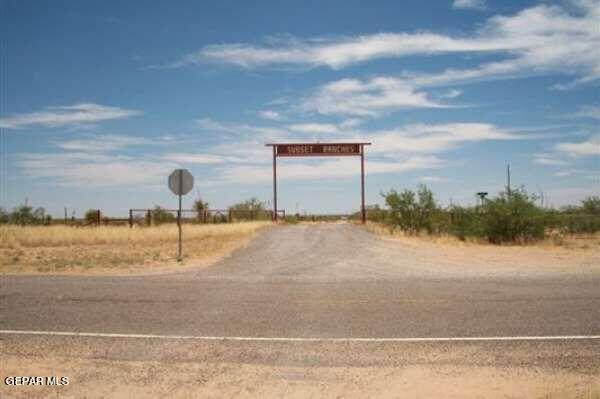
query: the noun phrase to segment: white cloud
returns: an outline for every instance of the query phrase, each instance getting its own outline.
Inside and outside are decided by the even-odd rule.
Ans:
[[[250,136],[257,140],[264,140],[269,141],[276,140],[287,137],[288,133],[286,129],[278,127],[266,126],[258,126],[246,124],[232,123],[223,123],[215,121],[209,118],[204,118],[196,121],[197,126],[205,130],[218,132],[222,133],[226,133],[230,136],[235,137],[245,137]]]
[[[204,164],[209,165],[214,164],[218,164],[231,160],[226,157],[219,155],[203,153],[169,153],[160,157],[164,160],[179,164]]]
[[[570,163],[566,161],[550,157],[539,156],[534,158],[533,162],[537,164],[543,165],[554,166],[562,166],[569,165]]]
[[[103,135],[90,135],[84,138],[61,141],[53,143],[57,146],[65,150],[87,152],[103,152],[121,149],[129,146],[146,145],[152,143],[147,139],[140,137],[120,135],[107,134]]]
[[[464,93],[460,90],[455,89],[451,89],[446,92],[440,95],[439,97],[442,98],[448,98],[450,99],[458,97],[462,95]]]
[[[154,159],[149,159],[76,152],[54,154],[18,154],[16,163],[24,175],[34,178],[47,180],[51,179],[50,183],[81,188],[86,187],[91,188],[138,185],[142,186],[165,183],[168,174],[176,165],[169,162],[160,162]]]
[[[318,89],[310,96],[302,101],[301,109],[305,111],[316,112],[326,115],[353,115],[363,117],[375,117],[394,110],[421,107],[435,108],[445,106],[432,101],[425,92],[418,91],[407,82],[401,79],[386,77],[378,77],[365,81],[354,79],[343,79],[326,84]]]
[[[346,178],[359,176],[359,160],[351,157],[329,159],[311,163],[300,161],[287,164],[278,171],[278,178],[285,180],[300,180]],[[412,156],[390,161],[383,161],[371,160],[366,164],[365,169],[367,175],[404,172],[409,170],[426,169],[433,169],[443,167],[446,163],[435,156]],[[224,168],[219,171],[217,180],[222,184],[248,184],[267,183],[272,180],[272,168],[268,165],[262,166],[233,166]]]
[[[259,116],[264,119],[278,121],[282,120],[283,118],[280,112],[275,111],[271,110],[263,110],[259,111]]]
[[[474,9],[481,10],[486,9],[486,5],[484,0],[454,0],[453,5],[454,8],[465,9]]]
[[[378,153],[410,153],[433,154],[451,150],[462,144],[470,142],[478,142],[488,140],[511,140],[524,139],[528,137],[505,131],[489,124],[479,123],[454,123],[450,124],[436,124],[432,125],[422,124],[409,125],[394,129],[367,134],[364,138],[374,143],[368,151]]]
[[[442,35],[431,33],[380,33],[376,34],[337,38],[338,39],[316,38],[304,41],[297,39],[292,39],[278,47],[258,46],[244,43],[209,45],[194,53],[189,54],[179,61],[169,65],[174,68],[192,64],[200,64],[208,61],[226,63],[248,68],[273,65],[281,65],[290,64],[314,66],[328,66],[335,69],[342,68],[352,64],[378,58],[399,57],[417,54],[431,54],[449,52],[495,51],[511,49],[497,40],[489,40],[457,39]]]
[[[577,176],[585,178],[595,178],[596,180],[600,179],[598,172],[599,171],[580,169],[570,169],[566,170],[562,170],[553,174],[554,176],[559,177],[564,177]]]
[[[364,122],[364,120],[359,118],[350,118],[342,121],[339,126],[344,129],[353,128],[354,128],[358,126]]]
[[[463,70],[450,69],[436,75],[422,77],[438,85],[486,79],[506,78],[534,74],[558,73],[578,77],[573,82],[555,85],[559,90],[599,80],[600,76],[600,60],[597,50],[600,45],[600,31],[597,27],[600,16],[600,3],[596,0],[572,1],[572,13],[557,5],[541,4],[508,16],[498,15],[487,19],[481,27],[469,35],[457,37],[427,32],[409,33],[384,33],[336,38],[326,38],[320,37],[304,40],[294,38],[263,45],[239,43],[207,46],[171,65],[176,67],[207,62],[226,63],[248,68],[284,65],[294,65],[308,67],[326,66],[337,69],[361,62],[382,58],[462,52],[468,53],[493,52],[506,56],[502,60]]]
[[[406,125],[388,130],[364,131],[354,131],[342,140],[353,141],[370,141],[374,144],[368,148],[369,159],[367,169],[367,174],[400,173],[407,170],[422,169],[434,169],[447,165],[446,161],[435,156],[465,144],[490,140],[513,140],[530,138],[530,136],[504,130],[490,124],[472,123],[455,123],[453,124],[418,124]],[[230,162],[215,165],[215,184],[249,184],[270,182],[272,178],[271,157],[269,150],[264,148],[264,143],[253,139],[237,142],[234,146],[225,144],[208,149],[210,153],[225,156],[236,157],[238,163]],[[293,180],[323,178],[343,178],[357,175],[353,159],[337,159],[333,158],[310,162],[300,159],[287,163],[279,173],[280,178]],[[305,139],[305,133],[317,134],[323,132],[343,132],[339,125],[308,123],[288,126],[290,134],[284,139],[294,141]]]
[[[423,176],[418,178],[420,179],[418,180],[425,182],[433,182],[431,183],[440,182],[448,182],[448,179],[446,178],[435,176]]]
[[[141,111],[132,110],[89,103],[82,103],[68,106],[63,106],[47,107],[41,111],[25,114],[19,114],[0,119],[0,127],[16,129],[28,126],[36,126],[55,127],[84,125],[106,120],[121,119],[141,114]]]
[[[575,117],[590,118],[595,119],[600,119],[600,105],[585,105],[580,107],[578,111],[570,115],[570,116]]]
[[[565,142],[559,143],[555,145],[555,150],[566,153],[570,156],[574,157],[593,156],[600,156],[600,134],[588,138],[588,140],[581,142]]]
[[[318,123],[303,123],[301,124],[297,124],[287,125],[288,129],[294,132],[304,133],[323,134],[337,134],[341,132],[338,126],[334,124]]]

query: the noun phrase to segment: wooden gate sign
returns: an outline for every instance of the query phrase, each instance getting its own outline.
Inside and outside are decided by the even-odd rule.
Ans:
[[[276,149],[276,156],[283,157],[293,157],[316,156],[361,156],[361,144],[353,143],[341,143],[329,144],[315,143],[313,144],[279,144],[275,145]]]
[[[361,217],[362,223],[366,223],[365,195],[364,184],[364,147],[372,144],[367,142],[358,142],[356,143],[279,143],[265,144],[269,147],[272,147],[273,155],[273,220],[277,221],[278,216],[277,199],[277,157],[303,157],[326,156],[361,156]]]

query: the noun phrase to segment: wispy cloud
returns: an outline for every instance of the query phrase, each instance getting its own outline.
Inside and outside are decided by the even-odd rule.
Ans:
[[[458,97],[462,95],[464,93],[460,90],[455,89],[451,89],[446,92],[438,96],[441,98],[446,98],[450,99]]]
[[[92,188],[137,185],[149,185],[163,183],[167,175],[176,165],[170,162],[160,162],[155,159],[146,159],[138,157],[130,157],[118,155],[95,154],[76,152],[67,152],[69,153],[41,154],[27,153],[17,154],[16,163],[24,175],[38,179],[46,179],[49,183],[67,186]]]
[[[478,123],[454,123],[450,124],[417,124],[404,126],[391,130],[372,132],[364,136],[369,141],[374,142],[370,152],[384,153],[412,153],[431,154],[443,152],[453,149],[465,143],[492,140],[516,140],[529,138],[529,136],[509,132],[490,124]]]
[[[317,89],[314,93],[302,101],[300,107],[303,111],[314,112],[326,115],[351,115],[363,117],[374,117],[400,109],[425,107],[426,108],[438,108],[446,106],[430,99],[427,93],[416,89],[404,79],[385,77],[377,77],[365,81],[354,79],[343,79],[326,84]]]
[[[251,136],[257,140],[275,140],[283,138],[287,136],[289,132],[285,128],[269,126],[260,126],[248,124],[236,123],[225,123],[216,121],[210,118],[204,118],[196,121],[196,125],[202,129],[215,132],[224,133],[231,137],[240,137]]]
[[[357,176],[358,159],[338,158],[324,160],[317,162],[310,162],[302,161],[287,165],[279,173],[280,179],[293,180],[300,180],[346,178]],[[373,160],[369,161],[366,170],[367,175],[392,173],[398,173],[412,170],[425,169],[434,169],[443,167],[446,163],[442,160],[434,156],[413,156],[398,159],[394,161],[383,161]],[[252,167],[240,166],[225,167],[219,170],[217,180],[222,184],[246,184],[269,183],[272,178],[272,168],[268,165],[257,165]]]
[[[336,124],[322,123],[304,123],[300,124],[296,124],[288,125],[288,129],[294,132],[302,133],[325,134],[337,134],[341,132],[340,128]]]
[[[106,134],[95,134],[93,135],[87,135],[82,138],[59,141],[55,141],[54,144],[60,148],[65,150],[87,152],[104,152],[122,149],[127,147],[134,146],[147,145],[152,143],[152,141],[142,137],[122,135]]]
[[[591,137],[587,140],[579,142],[562,142],[555,145],[555,150],[561,152],[565,153],[573,157],[596,156],[600,156],[600,133]]]
[[[263,110],[259,111],[259,116],[264,119],[270,120],[279,121],[284,119],[282,114],[279,112],[272,110]]]
[[[0,127],[16,129],[28,126],[35,126],[54,127],[84,125],[91,124],[101,121],[126,118],[141,114],[140,111],[126,109],[89,103],[82,103],[68,106],[61,106],[47,107],[41,111],[24,114],[20,114],[9,116],[0,120]]]
[[[454,0],[453,5],[454,8],[463,9],[471,9],[482,10],[486,9],[486,4],[485,0]]]
[[[425,182],[438,183],[448,182],[449,180],[446,178],[435,176],[423,176],[418,178],[418,180]]]
[[[540,165],[555,166],[563,166],[570,165],[570,162],[569,162],[559,159],[553,157],[545,156],[538,156],[534,157],[533,162]]]
[[[576,10],[571,14],[565,7],[543,4],[528,8],[509,16],[498,15],[490,18],[472,34],[461,37],[456,37],[428,32],[410,33],[383,33],[335,38],[318,37],[305,40],[292,38],[261,45],[242,43],[210,45],[186,56],[171,65],[175,67],[208,62],[225,63],[247,68],[284,65],[294,65],[306,67],[325,66],[336,69],[375,59],[427,54],[492,52],[505,54],[506,58],[496,62],[482,64],[475,68],[463,70],[446,70],[439,79],[437,83],[506,77],[527,74],[559,73],[578,76],[574,82],[557,84],[556,88],[562,89],[598,80],[600,76],[600,59],[597,55],[597,49],[600,44],[600,35],[597,25],[600,15],[600,8],[598,0],[582,0],[571,3]],[[463,5],[481,3],[481,2],[462,0]]]
[[[584,105],[579,108],[577,112],[574,113],[569,115],[570,117],[583,118],[600,119],[600,105]]]

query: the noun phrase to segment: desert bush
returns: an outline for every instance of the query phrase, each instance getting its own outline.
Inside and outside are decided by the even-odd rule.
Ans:
[[[535,204],[537,197],[526,192],[524,188],[520,188],[509,192],[501,192],[499,196],[493,199],[487,200],[482,207],[482,212],[478,214],[481,218],[482,232],[489,242],[493,243],[512,242],[527,242],[544,238],[545,229],[549,222],[547,214]]]
[[[392,189],[388,192],[382,194],[389,209],[386,216],[386,223],[393,228],[397,228],[410,234],[417,234],[423,231],[428,233],[439,232],[442,218],[441,211],[435,201],[433,193],[424,185],[419,185],[416,194],[414,191],[406,189],[401,192]]]
[[[13,210],[9,217],[9,223],[13,224],[24,225],[37,225],[46,224],[51,221],[51,217],[45,214],[45,209],[41,207],[36,208],[26,205],[21,205]]]
[[[85,212],[84,217],[85,221],[89,224],[99,223],[98,216],[98,210],[94,209],[89,209]]]
[[[387,210],[383,209],[377,204],[376,205],[366,206],[366,210],[367,220],[371,222],[380,223],[385,223],[387,215]],[[360,219],[360,212],[357,212],[355,218]]]
[[[448,216],[444,230],[444,231],[457,237],[462,240],[473,237],[478,238],[483,236],[483,226],[480,213],[481,213],[481,209],[470,207],[462,207],[457,205],[453,205],[446,212]]]
[[[0,224],[5,224],[9,222],[10,216],[10,215],[4,208],[0,207]]]
[[[204,218],[203,217],[205,211],[208,211],[209,207],[209,206],[208,202],[203,201],[202,198],[198,198],[194,201],[193,205],[193,209],[196,211],[198,220],[200,221]]]
[[[265,210],[264,204],[254,197],[253,197],[248,200],[235,204],[229,207],[229,210],[233,218],[237,220],[269,220],[271,216],[269,212]]]
[[[561,211],[555,211],[551,213],[553,226],[561,232],[570,234],[583,233],[594,233],[600,231],[600,197],[596,196],[591,196],[581,201],[581,206],[571,206],[563,208]]]
[[[517,242],[527,242],[543,238],[547,230],[554,227],[562,228],[566,225],[571,231],[592,230],[589,220],[583,225],[581,220],[572,218],[569,225],[562,215],[556,215],[541,208],[536,205],[536,197],[527,193],[523,187],[510,193],[502,192],[495,198],[487,200],[480,206],[471,207],[453,206],[443,209],[438,206],[433,193],[425,185],[420,185],[416,192],[406,189],[400,192],[393,189],[383,194],[388,208],[385,212],[385,223],[393,229],[399,229],[409,234],[417,234],[423,232],[430,234],[451,234],[463,240],[470,238],[482,238],[492,243]],[[575,227],[571,226],[576,220],[579,224]],[[588,209],[596,203],[588,203]]]
[[[151,210],[151,220],[153,224],[173,223],[177,220],[176,216],[172,213],[157,205]]]
[[[590,196],[582,201],[581,210],[583,214],[591,215],[600,216],[600,196]]]

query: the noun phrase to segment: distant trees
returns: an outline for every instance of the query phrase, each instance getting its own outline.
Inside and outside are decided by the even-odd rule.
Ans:
[[[4,208],[0,207],[0,224],[4,224],[8,223],[10,219],[10,215]]]
[[[99,223],[98,216],[98,210],[96,209],[89,209],[85,212],[84,217],[85,221],[89,224],[95,223]]]
[[[49,224],[52,219],[50,215],[46,215],[45,209],[41,207],[34,208],[25,204],[14,208],[12,212],[8,212],[2,208],[0,208],[0,223],[8,223],[20,225],[36,225]]]
[[[442,208],[436,203],[433,193],[425,185],[420,185],[416,192],[408,189],[399,192],[393,189],[382,194],[388,209],[377,210],[376,215],[368,215],[369,220],[381,220],[392,229],[398,229],[409,234],[427,233],[432,234],[451,234],[461,239],[472,238],[483,238],[492,243],[517,242],[526,242],[540,239],[552,231],[570,233],[594,233],[600,231],[600,197],[587,197],[579,207],[569,207],[561,210],[540,208],[536,203],[538,199],[534,194],[528,194],[524,188],[511,190],[510,194],[502,191],[497,197],[485,200],[482,205],[470,207],[454,206]]]
[[[249,199],[235,204],[229,207],[229,211],[233,218],[240,220],[246,220],[269,219],[270,215],[266,210],[263,202],[259,201],[255,196]]]
[[[152,223],[155,224],[172,223],[176,221],[177,219],[175,215],[158,205],[157,205],[150,211],[150,215]]]
[[[195,200],[193,204],[193,208],[197,213],[198,220],[202,220],[204,212],[208,211],[209,209],[209,203],[204,201],[200,197]]]
[[[600,215],[600,196],[590,196],[582,201],[582,204],[581,209],[582,213],[592,215]]]
[[[249,199],[235,204],[229,207],[229,211],[242,211],[246,212],[251,211],[266,211],[263,203],[259,201],[255,196]]]

